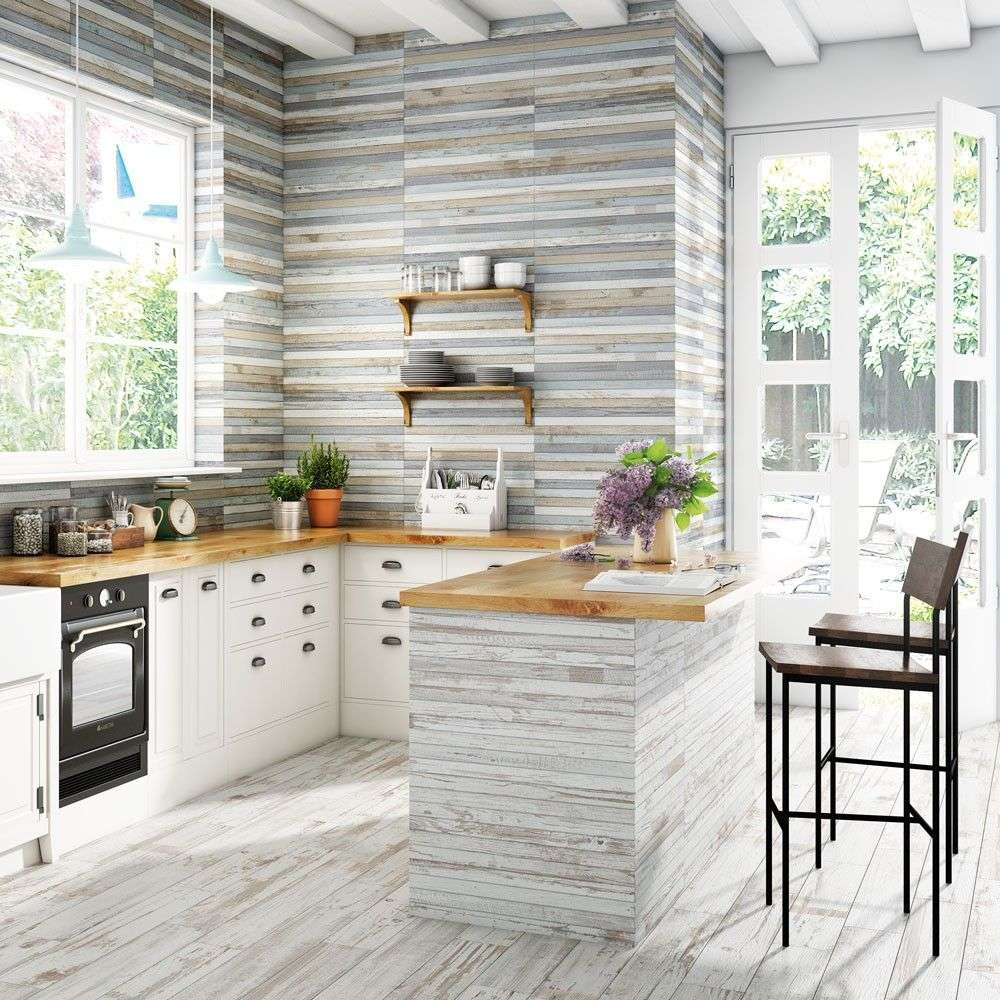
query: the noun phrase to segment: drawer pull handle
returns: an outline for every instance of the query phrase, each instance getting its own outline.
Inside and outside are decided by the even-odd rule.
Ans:
[[[209,592],[218,590],[218,585],[216,581],[211,580],[207,580],[202,583],[201,587],[202,591]]]
[[[305,563],[302,568],[302,572],[307,575],[315,572],[315,566],[310,563]]]
[[[174,599],[180,596],[177,588],[170,587],[165,589],[161,594],[161,599],[164,600]]]
[[[251,622],[252,626],[256,628],[261,627],[266,625],[266,619],[261,616],[255,616]]]
[[[311,642],[307,642],[303,644],[302,649],[304,653],[312,653],[315,649],[315,644]]]
[[[381,608],[395,610],[401,609],[402,606],[400,601],[392,599],[387,599],[382,602]]]
[[[502,568],[502,564],[496,563],[488,565],[488,570],[494,570],[492,569]]]
[[[257,572],[252,575],[251,580],[252,583],[262,583],[266,582],[266,578],[265,573]]]
[[[399,637],[393,636],[384,636],[381,641],[383,645],[392,646],[402,646],[402,641]]]
[[[316,610],[314,606],[310,604],[303,605],[302,611],[303,615],[310,615],[314,614]]]
[[[400,561],[391,559],[382,561],[382,568],[388,570],[402,570],[402,565]]]
[[[266,661],[264,657],[258,656],[253,658],[251,662],[251,666],[255,668],[260,668],[266,665]]]

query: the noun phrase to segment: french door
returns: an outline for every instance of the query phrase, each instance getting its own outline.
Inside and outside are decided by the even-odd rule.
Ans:
[[[934,535],[949,542],[962,527],[975,536],[962,577],[963,725],[997,716],[995,587],[993,577],[996,442],[985,432],[995,426],[995,175],[985,170],[995,159],[996,125],[992,115],[943,101],[937,124],[878,131],[849,126],[735,137],[734,146],[733,387],[733,546],[764,553],[776,571],[777,584],[758,601],[759,637],[779,641],[808,641],[808,626],[827,611],[899,614],[899,587],[914,537]]]

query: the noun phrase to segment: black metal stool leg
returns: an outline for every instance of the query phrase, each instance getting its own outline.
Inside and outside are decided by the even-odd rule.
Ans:
[[[822,731],[821,720],[821,700],[822,687],[820,683],[815,683],[815,825],[815,868],[822,868],[822,784],[821,779],[822,775],[821,766],[822,755],[821,740]]]
[[[782,731],[782,911],[782,939],[783,947],[789,947],[789,881],[790,785],[789,762],[789,683],[787,676],[783,676]]]
[[[940,695],[936,686],[932,693],[932,874],[932,952],[936,958],[940,953],[940,800],[940,775],[939,771],[940,753]]]
[[[772,719],[772,669],[769,663],[765,662],[766,710],[765,741],[766,775],[765,807],[766,819],[766,841],[765,850],[766,884],[765,893],[766,905],[772,905],[773,899],[772,883],[773,821],[772,807],[773,797]]]
[[[836,689],[836,684],[830,684],[830,759],[829,763],[830,771],[830,833],[831,841],[836,841]]]
[[[903,848],[903,912],[908,914],[910,910],[911,895],[910,888],[910,781],[911,777],[910,760],[911,755],[910,736],[910,693],[907,689],[903,691]]]

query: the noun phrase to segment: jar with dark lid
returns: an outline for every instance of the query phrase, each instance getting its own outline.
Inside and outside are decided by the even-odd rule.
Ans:
[[[57,552],[57,541],[61,523],[70,522],[76,522],[78,518],[78,508],[75,506],[53,505],[48,508],[49,534],[49,550],[52,554]],[[62,531],[69,530],[63,527]]]
[[[43,516],[41,508],[35,507],[14,508],[12,516],[12,550],[14,555],[25,556],[37,556],[42,554],[44,550]]]

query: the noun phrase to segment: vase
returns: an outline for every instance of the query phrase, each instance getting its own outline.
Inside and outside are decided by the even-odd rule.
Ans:
[[[303,501],[273,501],[271,506],[273,527],[277,530],[299,530],[301,524]]]
[[[310,526],[315,527],[335,527],[338,523],[343,493],[343,489],[311,489],[305,494],[309,513]]]
[[[678,559],[675,514],[675,510],[667,508],[661,515],[657,522],[653,542],[649,551],[643,550],[641,538],[635,536],[633,542],[633,563],[676,564]]]

